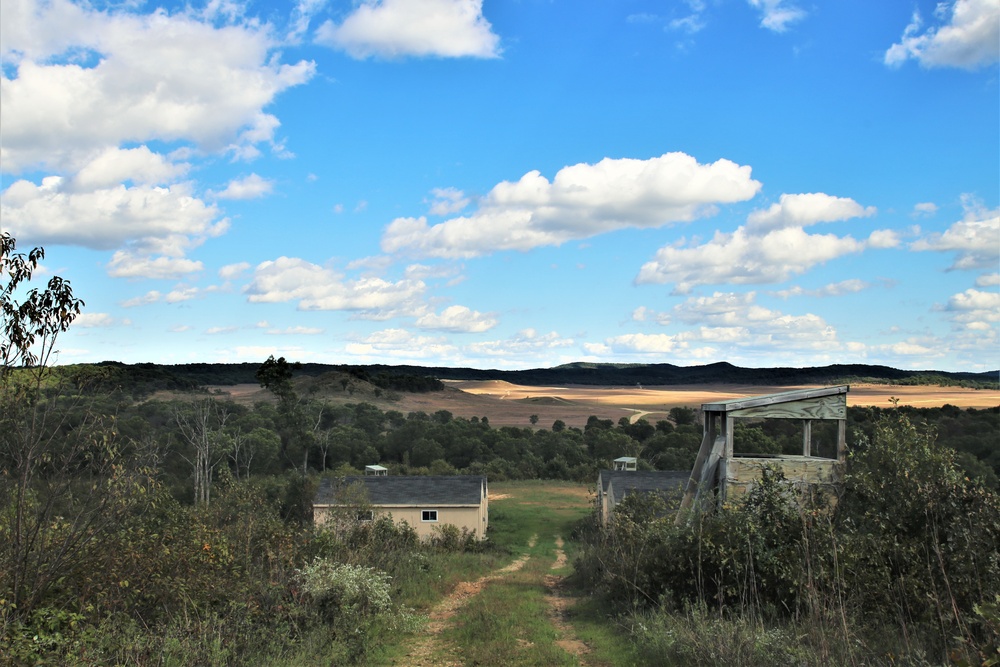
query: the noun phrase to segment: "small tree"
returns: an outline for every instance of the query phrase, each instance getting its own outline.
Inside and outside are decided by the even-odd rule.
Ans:
[[[670,408],[669,412],[669,416],[677,426],[687,425],[695,423],[696,411],[692,408],[681,406]]]
[[[286,459],[295,466],[289,452],[297,445],[303,449],[302,474],[306,474],[308,465],[309,445],[313,435],[307,432],[303,425],[304,419],[298,395],[292,382],[293,371],[302,367],[299,362],[289,364],[284,357],[274,358],[272,354],[256,371],[255,376],[261,386],[272,392],[278,400],[278,412],[280,419],[281,451]]]
[[[57,276],[50,278],[45,289],[24,290],[45,253],[41,247],[17,254],[15,238],[4,232],[0,236],[0,325],[4,333],[0,343],[0,566],[0,636],[5,636],[9,626],[27,622],[48,597],[71,588],[74,577],[84,577],[101,555],[95,545],[135,507],[152,482],[139,449],[125,453],[110,418],[95,416],[81,388],[51,383],[48,365],[55,354],[58,335],[68,330],[84,303],[74,295],[69,282]]]
[[[225,406],[212,399],[207,399],[186,410],[175,408],[173,416],[181,437],[190,447],[190,454],[182,456],[192,467],[195,504],[208,505],[211,498],[211,486],[216,466],[226,457],[227,451],[232,449],[233,443],[223,432],[230,413]]]
[[[41,382],[41,376],[55,350],[55,342],[58,334],[67,331],[85,303],[74,296],[69,282],[57,276],[53,276],[44,290],[30,289],[19,303],[16,299],[17,293],[22,284],[31,280],[40,260],[44,258],[44,248],[36,247],[27,254],[15,253],[16,241],[9,233],[5,232],[0,235],[0,280],[7,280],[0,290],[0,314],[4,336],[0,341],[0,373],[5,378],[11,368],[18,366],[35,367],[37,380]]]

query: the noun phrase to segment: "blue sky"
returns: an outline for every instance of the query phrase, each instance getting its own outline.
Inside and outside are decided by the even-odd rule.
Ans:
[[[0,228],[15,235],[20,249],[45,246],[44,272],[69,279],[86,310],[60,342],[59,362],[255,362],[273,355],[321,363],[399,363],[508,369],[544,367],[572,361],[701,364],[722,361],[753,367],[870,363],[906,368],[979,371],[1000,369],[1000,91],[1000,0],[811,3],[797,0],[518,0],[388,0],[167,4],[5,0],[0,11]]]

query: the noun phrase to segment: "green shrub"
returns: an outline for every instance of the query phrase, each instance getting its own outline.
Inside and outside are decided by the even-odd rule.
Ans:
[[[855,640],[860,648],[844,656],[882,656],[877,660],[913,664],[926,659],[985,660],[996,641],[996,627],[988,622],[989,602],[1000,593],[1000,498],[995,492],[966,478],[956,463],[953,450],[935,444],[933,433],[915,426],[901,414],[886,414],[874,420],[868,436],[859,436],[850,458],[843,496],[833,509],[820,498],[802,497],[775,471],[765,468],[759,482],[737,504],[697,515],[679,527],[660,500],[637,497],[619,505],[608,527],[592,526],[580,533],[587,541],[575,564],[582,581],[626,613],[666,613],[703,607],[714,609],[730,631],[751,632],[762,619],[767,627],[801,623],[820,636],[808,640],[820,648]],[[667,642],[644,633],[643,643]],[[671,648],[667,652],[683,663],[683,657]],[[734,653],[722,661],[743,659]]]
[[[481,541],[476,538],[475,532],[465,528],[461,529],[453,524],[444,524],[435,527],[430,542],[433,547],[441,550],[450,552],[473,551],[480,550]]]
[[[378,636],[379,631],[412,629],[415,624],[415,617],[407,611],[396,608],[393,604],[390,595],[390,576],[373,568],[339,563],[318,557],[298,571],[298,578],[305,600],[312,605],[318,617],[332,629],[337,639],[348,646],[351,659],[356,659],[371,651],[373,639]]]

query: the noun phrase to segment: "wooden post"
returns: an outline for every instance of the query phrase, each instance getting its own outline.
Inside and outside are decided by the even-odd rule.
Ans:
[[[726,439],[726,444],[724,454],[725,459],[728,460],[733,457],[734,441],[734,419],[727,415],[723,426]]]
[[[697,493],[704,467],[711,453],[715,437],[715,412],[706,411],[703,415],[703,439],[679,509],[675,518],[675,524],[680,525],[683,517],[691,506]]]
[[[837,457],[838,461],[845,462],[847,449],[846,440],[846,419],[838,420],[838,434]]]
[[[811,420],[803,420],[803,456],[811,456]]]

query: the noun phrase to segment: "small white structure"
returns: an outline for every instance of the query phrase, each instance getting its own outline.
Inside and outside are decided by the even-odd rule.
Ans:
[[[388,476],[388,469],[382,466],[378,465],[366,465],[364,473],[367,476]]]
[[[623,457],[616,458],[613,462],[613,470],[618,471],[637,471],[637,457]]]

